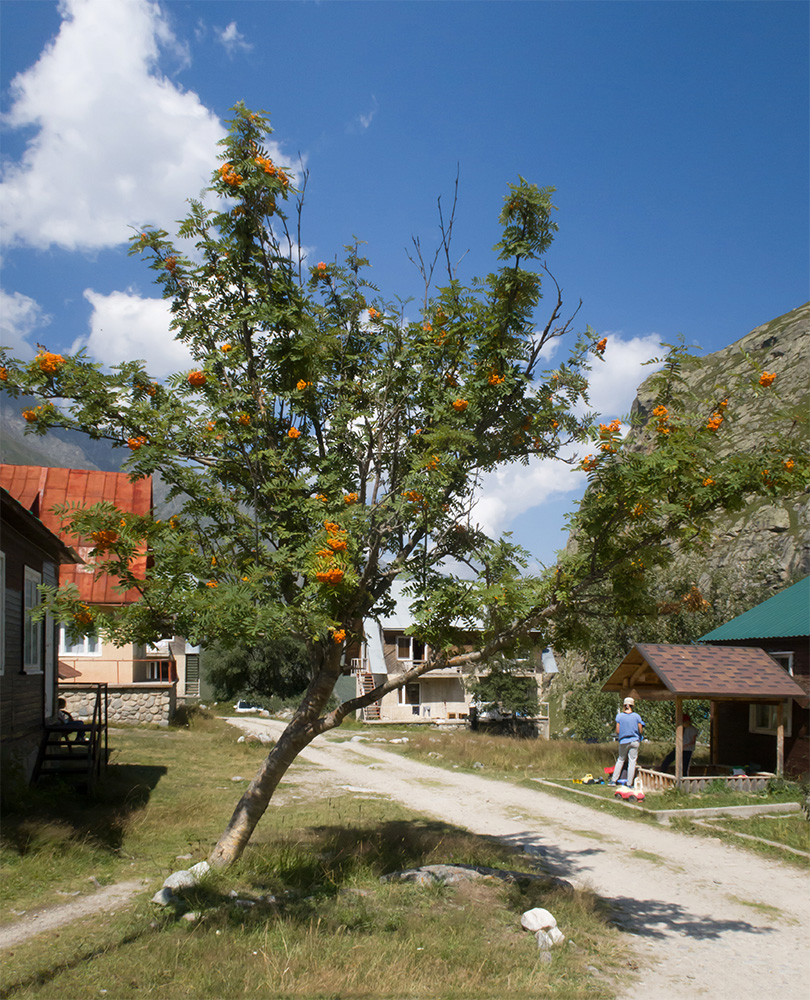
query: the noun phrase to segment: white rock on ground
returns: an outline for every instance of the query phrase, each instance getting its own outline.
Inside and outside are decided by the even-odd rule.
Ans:
[[[534,908],[523,913],[521,917],[521,926],[526,930],[534,932],[541,930],[546,930],[557,927],[557,922],[553,915],[546,909],[542,908]]]

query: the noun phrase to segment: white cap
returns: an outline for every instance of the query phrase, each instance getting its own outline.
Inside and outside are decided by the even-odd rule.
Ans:
[[[634,705],[634,700],[632,697],[628,697],[624,699],[623,705],[625,706],[630,705]]]

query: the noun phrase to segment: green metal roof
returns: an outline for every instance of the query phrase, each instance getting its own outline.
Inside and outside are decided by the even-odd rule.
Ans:
[[[735,641],[756,639],[810,636],[810,575],[802,580],[746,612],[701,637],[697,642]]]

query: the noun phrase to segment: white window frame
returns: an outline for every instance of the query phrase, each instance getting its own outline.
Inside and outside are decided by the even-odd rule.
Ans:
[[[71,643],[68,642],[67,629],[63,624],[60,628],[59,647],[59,652],[60,656],[73,657],[99,657],[102,655],[101,644],[101,639],[97,636],[84,636]],[[90,641],[96,642],[96,649],[92,650],[87,647]],[[80,644],[83,648],[81,650],[77,649]]]
[[[396,657],[398,662],[424,662],[427,649],[426,644],[410,635],[404,634],[400,634],[395,637],[396,649]],[[422,648],[422,655],[418,659],[414,657],[414,645],[415,643]],[[408,656],[400,656],[400,643],[404,644],[407,642]]]
[[[768,653],[779,665],[783,667],[790,676],[794,676],[793,667],[793,651],[775,651]]]
[[[28,566],[24,566],[23,615],[23,672],[29,674],[41,674],[43,670],[43,621],[33,622],[30,617],[30,611],[38,606],[41,602],[38,587],[42,582],[42,574]],[[29,603],[29,585],[33,585],[36,599],[33,603]]]
[[[772,704],[752,703],[749,707],[749,732],[767,735],[777,735],[777,706]],[[783,706],[783,713],[784,735],[789,738],[792,734],[791,702],[785,702]],[[769,724],[761,725],[757,719],[757,709],[769,709]]]

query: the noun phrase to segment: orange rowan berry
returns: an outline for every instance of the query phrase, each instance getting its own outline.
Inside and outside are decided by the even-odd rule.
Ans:
[[[195,370],[190,372],[187,378],[188,383],[193,387],[200,387],[206,383],[207,377],[203,371]]]
[[[764,370],[761,375],[759,380],[759,384],[764,387],[770,387],[774,382],[776,377],[776,373],[770,373]]]
[[[604,353],[607,343],[607,338],[605,337],[598,341],[595,347],[595,351],[600,354]]]
[[[118,540],[119,536],[117,532],[113,530],[99,530],[91,533],[91,538],[95,544],[95,548],[100,551],[106,551]]]
[[[223,353],[227,353],[231,351],[232,349],[232,344],[228,343],[226,343],[221,345],[220,349]]]
[[[139,436],[137,437],[131,437],[127,440],[127,444],[130,449],[134,451],[139,449],[148,442],[146,436]]]
[[[45,351],[39,353],[36,358],[39,367],[42,372],[49,375],[53,375],[64,365],[65,361],[62,355]]]
[[[346,636],[346,632],[343,628],[332,632],[332,637],[333,641],[337,644],[341,644],[345,640]]]
[[[357,493],[350,493],[344,495],[344,503],[347,505],[351,505],[357,503],[359,497]]]
[[[457,398],[452,404],[453,408],[458,412],[463,412],[468,406],[468,400],[461,398]]]
[[[295,427],[291,427],[287,433],[287,437],[294,440],[301,436],[301,432]]]

